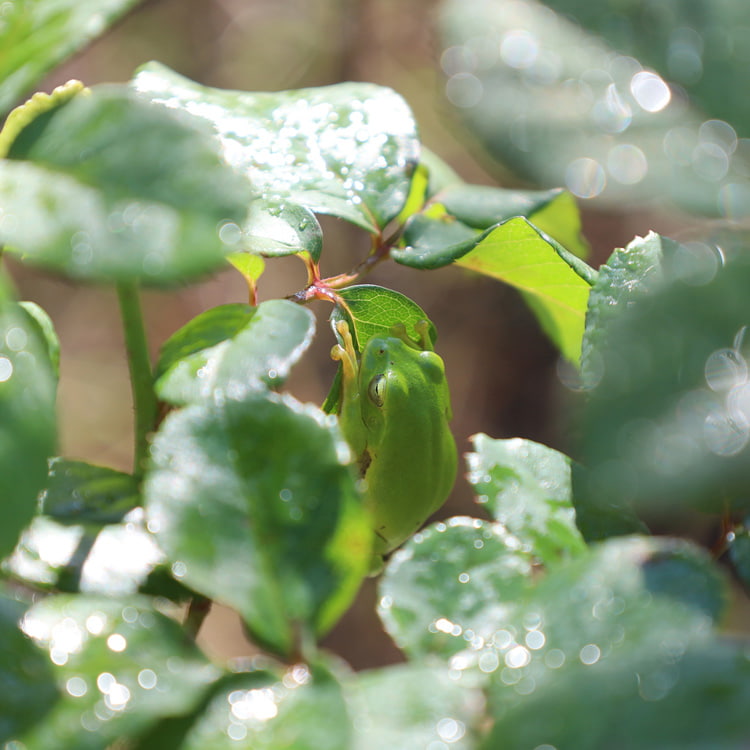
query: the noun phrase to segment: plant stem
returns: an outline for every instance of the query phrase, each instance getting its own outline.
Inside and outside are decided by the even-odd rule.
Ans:
[[[153,388],[151,366],[138,289],[136,285],[131,283],[119,283],[117,287],[130,374],[135,418],[135,436],[133,472],[136,478],[141,478],[148,455],[148,436],[155,426],[157,414],[157,401]]]

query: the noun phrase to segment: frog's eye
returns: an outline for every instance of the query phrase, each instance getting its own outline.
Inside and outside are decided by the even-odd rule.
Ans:
[[[373,377],[370,382],[368,388],[368,395],[370,399],[376,406],[381,407],[384,403],[386,388],[386,376],[383,374],[378,374]]]

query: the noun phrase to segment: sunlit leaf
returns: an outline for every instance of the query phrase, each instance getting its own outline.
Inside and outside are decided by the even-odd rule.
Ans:
[[[449,215],[455,216],[460,222],[478,230],[484,230],[513,217],[523,216],[574,254],[584,257],[588,254],[587,244],[582,236],[580,215],[572,195],[568,192],[558,189],[543,191],[515,190],[476,185],[451,185],[432,198],[444,206]]]
[[[216,307],[196,317],[171,337],[163,346],[156,372],[156,390],[160,398],[170,403],[180,405],[211,397],[216,390],[247,386],[254,383],[259,387],[278,387],[284,382],[291,368],[308,348],[314,331],[314,317],[309,310],[287,300],[267,300],[257,307],[235,304]]]
[[[543,445],[522,439],[494,440],[481,433],[472,437],[474,452],[467,454],[468,478],[480,503],[485,503],[491,515],[524,544],[524,548],[542,562],[549,565],[561,557],[578,554],[586,548],[575,523],[575,512],[572,502],[570,458]]]
[[[56,0],[52,3],[41,0],[28,0],[5,3],[0,20],[0,116],[9,109],[20,97],[28,92],[53,67],[100,34],[123,13],[136,4],[137,0]]]
[[[152,609],[147,600],[139,598],[122,599],[77,595],[60,595],[40,601],[26,613],[22,625],[24,631],[46,653],[62,698],[54,705],[49,715],[20,739],[28,750],[47,750],[52,747],[100,750],[114,741],[137,736],[161,718],[184,712],[197,703],[205,689],[218,675],[218,670],[207,662],[195,646],[187,641],[179,625]]]
[[[347,692],[353,716],[354,741],[351,747],[355,750],[408,749],[446,746],[456,750],[470,750],[475,747],[475,734],[483,707],[483,698],[477,690],[453,677],[445,668],[408,664],[361,672],[347,683]]]
[[[5,216],[0,229],[0,242],[34,262],[76,278],[107,281],[138,280],[144,283],[164,284],[219,268],[237,239],[226,227],[243,223],[252,194],[247,182],[223,161],[214,137],[190,118],[143,101],[126,87],[105,86],[78,97],[33,121],[13,143],[8,159],[0,163],[0,208]]]
[[[47,459],[53,453],[56,439],[55,399],[57,379],[47,343],[43,338],[36,322],[20,305],[12,300],[4,279],[0,277],[0,494],[3,510],[3,522],[0,526],[0,557],[11,552],[22,529],[28,524],[35,512],[37,494],[45,484],[47,473]]]
[[[181,109],[209,122],[222,143],[225,156],[237,169],[245,174],[263,197],[275,201],[297,203],[313,211],[343,218],[372,232],[377,232],[399,213],[407,198],[411,174],[416,165],[419,145],[413,116],[403,99],[390,89],[367,83],[344,83],[326,87],[267,93],[219,90],[199,85],[156,63],[149,63],[138,71],[132,85],[143,97],[171,108]],[[255,231],[251,222],[247,231],[252,235]],[[281,235],[288,234],[290,230],[282,226]],[[273,231],[263,236],[275,239]]]
[[[337,305],[331,313],[330,320],[335,335],[340,344],[343,343],[335,325],[340,321],[348,323],[356,351],[361,352],[369,340],[376,336],[389,336],[394,325],[404,325],[407,333],[415,342],[420,343],[420,337],[414,326],[420,321],[427,320],[429,324],[428,332],[433,345],[437,337],[437,331],[421,307],[412,300],[399,292],[375,285],[353,285],[338,292],[345,305]],[[340,390],[341,367],[339,367],[331,388],[323,406],[324,412],[331,413],[336,411],[339,402]]]
[[[140,499],[137,482],[133,476],[107,467],[97,466],[83,462],[58,457],[50,460],[48,480],[41,498],[41,512],[63,524],[76,524],[85,523],[97,525],[116,523],[122,520],[123,516],[139,504]]]
[[[4,591],[0,593],[0,683],[4,687],[0,691],[0,742],[5,742],[19,736],[22,732],[35,724],[43,721],[45,716],[53,707],[58,695],[51,667],[45,658],[19,629],[19,621],[23,615],[25,606],[7,596]],[[14,747],[12,743],[5,747]]]
[[[662,244],[661,271],[647,271],[652,277],[639,295],[625,294],[614,315],[602,317],[594,343],[596,386],[589,394],[582,427],[583,445],[582,461],[589,468],[587,494],[603,503],[619,505],[635,502],[643,511],[690,506],[722,513],[728,505],[746,506],[746,489],[749,476],[747,460],[750,422],[746,329],[750,315],[747,293],[750,275],[744,243],[735,252],[726,247],[723,256],[710,246],[680,246]],[[637,270],[642,265],[637,256],[633,261]]]
[[[307,252],[314,261],[318,261],[322,250],[323,238],[321,227],[311,210],[301,205],[280,200],[259,199],[252,202],[246,221],[246,229],[241,242],[254,253],[270,257],[281,256],[303,252]]]
[[[295,639],[328,630],[350,603],[369,564],[371,531],[357,492],[348,449],[334,423],[315,407],[302,405],[291,398],[250,389],[243,393],[236,389],[169,415],[152,442],[153,465],[144,487],[150,527],[171,559],[174,574],[189,586],[240,611],[252,635],[271,650],[287,655],[298,645]]]
[[[515,605],[531,585],[532,555],[522,548],[520,541],[508,533],[500,524],[476,519],[458,517],[428,527],[419,532],[390,558],[380,585],[379,614],[387,630],[401,649],[414,659],[429,652],[449,656],[492,637],[499,614]]]
[[[633,646],[649,641],[655,631],[666,628],[683,638],[704,638],[711,622],[723,616],[728,600],[726,580],[703,552],[684,542],[633,537],[614,540],[592,547],[590,552],[556,566],[545,575],[532,576],[531,557],[522,550],[521,544],[497,523],[457,518],[424,529],[392,557],[381,583],[379,613],[390,634],[413,657],[432,653],[451,658],[453,668],[494,676],[511,690],[525,678],[554,680],[554,669],[570,661],[579,662],[579,652],[589,644],[595,644],[600,656],[606,656],[625,642]]]
[[[738,137],[747,121],[748,109],[734,93],[745,72],[746,62],[739,51],[745,42],[734,42],[750,22],[747,5],[733,0],[719,4],[678,0],[667,9],[645,3],[586,3],[575,0],[558,0],[545,4],[531,0],[447,0],[442,4],[441,21],[446,95],[488,152],[524,179],[545,187],[564,185],[580,198],[597,198],[612,205],[675,202],[686,210],[710,215],[747,216],[750,210],[747,151]],[[686,66],[692,78],[689,88],[696,84],[697,107],[688,99],[680,73]],[[575,22],[576,16],[592,24],[596,33],[588,33]],[[730,124],[717,119],[731,114],[740,118]],[[622,47],[608,47],[598,32]],[[657,65],[656,73],[645,66]]]
[[[216,693],[206,709],[186,734],[179,750],[233,750],[241,743],[256,750],[275,750],[279,748],[293,748],[297,750],[351,750],[352,723],[348,715],[348,707],[342,687],[335,675],[323,664],[305,665],[299,664],[276,676],[265,672],[236,675],[228,684],[224,691]]]

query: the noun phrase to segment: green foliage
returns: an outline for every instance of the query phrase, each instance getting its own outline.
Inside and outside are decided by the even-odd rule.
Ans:
[[[651,107],[635,76],[648,72],[652,96],[667,90],[663,80],[538,4],[445,2],[447,91],[490,149],[526,175],[571,189],[522,190],[469,184],[420,143],[410,106],[393,90],[364,82],[270,93],[226,91],[199,85],[154,62],[140,68],[130,85],[68,86],[13,110],[0,133],[0,242],[8,254],[67,279],[117,287],[132,381],[137,438],[132,474],[59,455],[55,403],[62,351],[53,322],[37,303],[17,301],[9,280],[0,279],[0,741],[7,750],[294,748],[316,750],[551,748],[741,748],[750,736],[748,642],[721,631],[730,605],[741,602],[719,560],[750,586],[750,522],[747,511],[750,398],[747,235],[738,226],[683,243],[652,233],[616,250],[598,272],[589,266],[575,195],[623,196],[637,183],[645,197],[659,191],[706,211],[743,209],[747,175],[738,143],[725,143],[730,124],[702,126],[692,105]],[[473,435],[464,476],[477,502],[476,513],[431,522],[390,555],[379,581],[377,613],[406,662],[356,673],[319,644],[350,608],[370,567],[376,530],[366,506],[367,474],[339,427],[341,374],[321,408],[282,392],[293,366],[301,370],[314,335],[341,342],[346,321],[355,358],[374,337],[402,335],[415,343],[414,358],[439,341],[428,308],[394,290],[365,282],[370,270],[389,261],[418,270],[428,285],[434,268],[455,266],[514,288],[577,377],[574,458],[530,440]],[[7,112],[22,91],[133,3],[0,3],[0,109]],[[706,81],[691,81],[685,35],[664,43],[668,17],[655,18],[647,39],[632,39],[626,23],[606,28],[602,7],[557,0],[553,6],[602,31],[610,42],[669,73],[707,109],[744,125],[746,102],[726,102],[708,84],[731,63],[717,60],[713,37],[705,50]],[[138,301],[141,288],[173,286],[233,266],[246,279],[251,295],[204,311],[167,338],[152,369]],[[196,647],[195,637],[212,600],[234,608],[262,655],[246,664],[214,664]],[[319,214],[347,221],[369,238],[369,252],[329,278],[320,273],[326,253]],[[308,271],[306,285],[285,299],[256,300],[266,262],[295,255]],[[433,448],[393,435],[401,476],[377,478],[398,488],[439,472]],[[701,512],[711,555],[694,541],[648,534],[648,524],[690,528]],[[710,11],[705,3],[684,4],[740,26],[746,10],[728,0]],[[312,300],[332,302],[329,331],[316,334]],[[655,12],[654,3],[616,4],[630,24]],[[689,165],[674,139],[691,137],[698,133]],[[419,421],[405,400],[400,425]],[[482,39],[503,39],[492,60]],[[594,162],[612,177],[606,191]],[[368,387],[354,397],[378,402]],[[711,172],[722,152],[726,171]]]

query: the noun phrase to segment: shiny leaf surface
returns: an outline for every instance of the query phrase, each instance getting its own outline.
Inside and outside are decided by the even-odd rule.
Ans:
[[[477,496],[477,501],[486,505],[493,518],[524,544],[524,548],[545,565],[550,565],[560,558],[575,555],[583,551],[585,546],[575,523],[575,512],[572,502],[570,458],[543,445],[518,438],[507,440],[494,440],[480,433],[472,438],[474,452],[467,454],[468,478]]]
[[[483,706],[482,694],[451,676],[446,669],[414,664],[408,664],[361,672],[348,686],[347,696],[353,709],[355,738],[351,747],[355,750],[378,750],[385,748],[404,750],[445,746],[459,750],[469,750],[475,747],[474,729]]]
[[[236,676],[225,690],[216,694],[206,709],[187,733],[179,750],[230,750],[242,746],[251,747],[255,750],[275,750],[279,748],[293,748],[297,750],[351,750],[352,721],[348,718],[348,707],[341,685],[335,675],[322,664],[311,666],[297,664],[281,674],[258,673]]]
[[[18,624],[24,613],[24,605],[0,592],[0,685],[0,741],[4,742],[20,735],[24,730],[43,720],[59,697],[50,666],[44,656],[20,630]]]
[[[730,42],[746,27],[750,16],[746,4],[732,0],[722,3],[677,1],[665,9],[645,2],[587,4],[573,0],[557,0],[546,5],[532,0],[450,0],[442,5],[443,67],[446,74],[445,94],[489,153],[526,180],[545,187],[564,185],[579,197],[617,204],[672,203],[692,212],[747,218],[750,207],[747,152],[738,134],[746,135],[747,106],[727,104],[738,98],[730,87],[743,78],[746,63]],[[693,83],[701,81],[700,104],[717,105],[707,115],[689,99],[678,71],[685,62],[697,76]],[[584,19],[598,18],[597,30],[625,45],[612,49],[599,35],[588,33],[574,21],[579,12]],[[649,60],[664,64],[664,56],[670,57],[665,67],[648,70]],[[740,118],[736,123],[719,120],[731,111]],[[636,18],[647,22],[629,37]],[[656,28],[663,36],[661,44],[652,41]],[[644,59],[635,59],[647,48]]]
[[[565,662],[579,660],[579,651],[594,643],[600,657],[621,646],[623,637],[637,645],[667,625],[683,638],[706,635],[711,621],[719,619],[725,610],[728,598],[726,580],[703,552],[684,542],[633,537],[609,541],[566,563],[561,563],[542,577],[532,577],[531,558],[521,550],[520,542],[505,532],[500,525],[473,519],[452,519],[421,532],[391,559],[382,582],[379,612],[388,632],[412,655],[432,653],[451,657],[451,667],[494,676],[511,689],[525,677],[554,681],[555,670]]]
[[[267,300],[256,308],[235,304],[216,307],[198,316],[172,336],[163,346],[156,372],[156,391],[161,399],[173,404],[181,405],[208,398],[218,389],[244,388],[254,383],[258,387],[278,388],[285,380],[291,368],[308,348],[314,332],[315,318],[309,310],[287,300]]]
[[[728,502],[744,508],[748,478],[747,457],[750,428],[745,332],[750,313],[746,292],[750,277],[744,242],[735,250],[726,244],[721,253],[708,244],[688,245],[663,244],[660,271],[648,271],[652,278],[640,295],[624,295],[627,303],[601,323],[596,346],[596,387],[590,392],[583,423],[583,461],[589,469],[588,485],[582,491],[604,503],[621,505],[633,502],[642,509],[689,506],[722,513]]]
[[[4,5],[0,26],[0,116],[56,65],[100,34],[123,13],[136,4],[137,0],[56,0],[52,3],[41,0],[28,0],[24,2],[12,2]]]
[[[179,625],[149,607],[147,599],[113,599],[104,597],[58,595],[39,602],[25,614],[22,628],[47,655],[61,696],[46,719],[21,738],[28,750],[46,750],[51,747],[98,750],[116,740],[137,736],[161,718],[186,711],[195,704],[218,673],[186,639]]]
[[[418,143],[413,115],[401,97],[389,89],[367,83],[346,83],[325,87],[270,93],[227,91],[201,86],[156,63],[150,63],[139,70],[132,84],[142,97],[172,108],[181,109],[208,121],[219,138],[229,161],[248,178],[264,198],[274,201],[297,203],[315,212],[336,216],[376,233],[399,213],[408,196],[410,176],[418,159]],[[255,233],[251,224],[247,232]]]
[[[78,591],[112,596],[132,594],[142,590],[150,590],[155,583],[149,576],[159,574],[159,567],[164,561],[164,555],[144,525],[142,508],[136,508],[125,516],[120,523],[108,524],[100,528],[92,525],[71,525],[69,521],[64,525],[45,516],[37,516],[23,533],[14,552],[6,561],[7,570],[13,577],[39,588],[55,588],[65,591]],[[155,592],[170,596],[174,594],[175,585],[159,587]]]
[[[126,87],[103,86],[35,119],[13,143],[8,159],[0,163],[0,203],[5,217],[0,230],[0,241],[31,261],[76,278],[105,281],[137,280],[155,284],[172,283],[219,267],[237,239],[225,226],[242,224],[252,196],[248,183],[223,161],[213,136],[192,119],[144,102]]]
[[[63,524],[88,524],[101,525],[117,523],[141,501],[136,480],[133,476],[106,467],[96,466],[85,462],[56,457],[50,461],[48,480],[41,498],[41,512]]]
[[[36,509],[36,499],[46,480],[48,457],[53,453],[56,439],[55,401],[57,381],[54,365],[50,360],[48,344],[41,335],[36,321],[17,303],[12,300],[4,279],[0,278],[0,495],[3,501],[3,522],[0,526],[0,557],[11,552],[21,531],[30,521]]]
[[[500,280],[518,289],[537,317],[543,329],[567,359],[575,363],[579,361],[589,290],[596,276],[593,270],[522,218],[510,220],[491,231],[475,248],[457,260],[459,265]]]
[[[149,523],[171,560],[175,575],[189,586],[240,611],[253,637],[270,649],[287,656],[296,646],[295,637],[327,631],[350,603],[367,568],[372,535],[355,486],[349,450],[334,423],[315,407],[303,405],[288,397],[251,390],[244,393],[217,393],[216,398],[171,414],[162,425],[152,444],[153,465],[144,487]]]
[[[508,533],[500,524],[470,518],[456,517],[423,529],[390,559],[381,582],[378,612],[386,628],[401,649],[414,659],[433,652],[447,657],[485,639],[489,640],[495,631],[495,615],[514,605],[531,585],[532,556],[522,548],[520,541]]]

